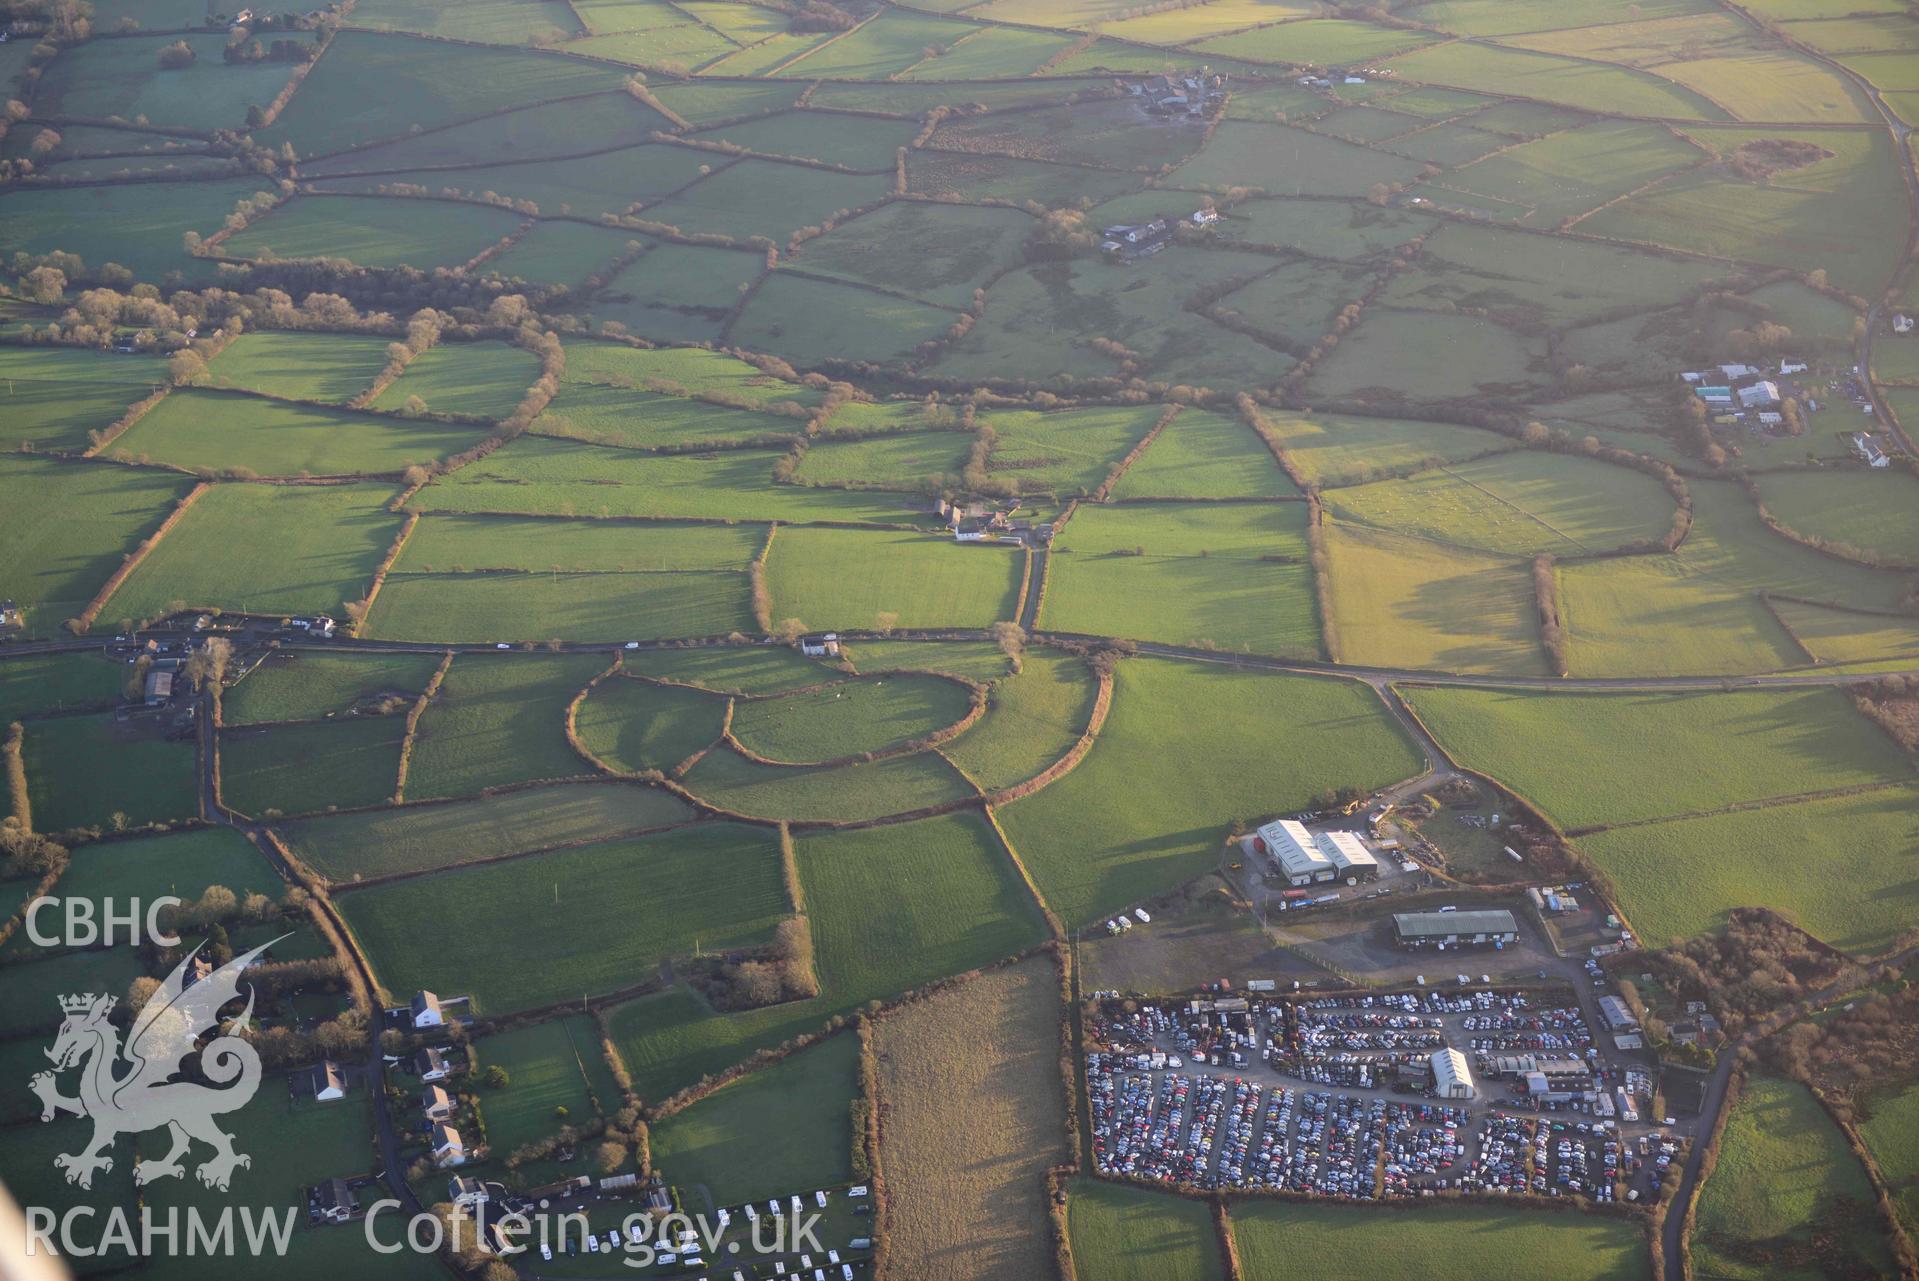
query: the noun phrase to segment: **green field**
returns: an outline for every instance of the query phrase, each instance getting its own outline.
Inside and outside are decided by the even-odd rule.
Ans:
[[[347,712],[361,705],[403,699],[410,703],[425,687],[438,663],[436,656],[424,654],[339,654],[286,651],[268,656],[225,689],[222,696],[222,719],[225,726],[319,719]]]
[[[384,510],[392,489],[385,485],[289,486],[220,483],[204,494],[108,601],[103,619],[150,618],[183,607],[217,607],[261,614],[323,612],[338,615],[345,603],[361,598],[399,528],[400,518]]]
[[[1310,483],[1329,486],[1360,483],[1383,474],[1418,471],[1449,462],[1461,462],[1513,447],[1511,442],[1489,432],[1444,423],[1324,414],[1305,415],[1269,409],[1261,417],[1292,463]]]
[[[154,722],[118,722],[111,712],[58,718],[33,723],[24,736],[23,753],[34,829],[53,834],[75,828],[123,828],[195,818],[199,812],[193,739],[168,740]]]
[[[1005,788],[1034,776],[1063,756],[1088,726],[1095,695],[1094,682],[1082,659],[1052,650],[1029,649],[1023,654],[1019,673],[999,679],[989,693],[986,717],[958,738],[941,746],[945,755],[985,789]],[[858,652],[862,662],[871,647],[863,645]]]
[[[8,592],[25,613],[25,626],[35,635],[50,635],[67,619],[78,616],[127,555],[166,518],[173,502],[185,495],[191,483],[180,476],[102,465],[65,464],[11,454],[0,457],[0,481],[12,500],[0,508],[0,558],[10,567]]]
[[[409,805],[401,808],[311,818],[282,825],[279,829],[294,854],[327,879],[344,882],[371,876],[429,870],[539,849],[586,842],[680,822],[691,816],[689,808],[661,791],[635,786],[586,784],[522,789],[467,801]]]
[[[929,675],[896,675],[888,677],[854,678],[819,688],[763,698],[735,700],[730,730],[741,747],[765,759],[782,763],[803,764],[885,752],[959,723],[971,709],[970,691],[957,683]]]
[[[1081,1178],[1070,1187],[1067,1216],[1076,1273],[1092,1281],[1215,1281],[1223,1275],[1218,1242],[1209,1211],[1203,1203],[1122,1185]]]
[[[1008,835],[1055,911],[1071,926],[1166,891],[1213,866],[1229,823],[1257,820],[1303,806],[1320,790],[1348,784],[1368,789],[1418,773],[1419,757],[1366,687],[1333,680],[1253,673],[1142,657],[1120,664],[1112,712],[1090,754],[1077,768],[1044,790],[1006,807],[999,815]],[[1315,743],[1311,754],[1277,757],[1258,772],[1237,767],[1242,746],[1281,725]]]
[[[278,900],[286,886],[260,852],[240,833],[224,827],[95,843],[78,849],[51,893],[63,899],[83,898],[102,904],[111,897],[117,911],[124,899],[148,900],[169,894],[191,904],[211,886],[224,886],[241,899],[256,892]],[[9,941],[16,949],[27,940],[22,932]]]
[[[1909,875],[1909,852],[1919,841],[1919,798],[1907,787],[1836,799],[1758,809],[1618,829],[1578,839],[1578,847],[1611,878],[1618,891],[1620,908],[1646,946],[1663,946],[1720,925],[1733,906],[1770,907],[1834,947],[1860,953],[1881,950],[1906,929],[1919,903],[1919,891]],[[1765,850],[1793,851],[1790,858],[1760,855]],[[1686,887],[1683,896],[1672,893],[1675,884]]]
[[[38,450],[84,451],[90,444],[88,433],[107,429],[127,408],[167,380],[164,362],[150,356],[100,352],[78,348],[35,349],[0,346],[0,377],[6,388],[0,416],[0,444],[11,450],[29,441]]]
[[[1694,521],[1686,541],[1676,555],[1561,564],[1558,569],[1561,617],[1568,631],[1572,672],[1577,675],[1645,675],[1756,672],[1802,663],[1804,655],[1757,598],[1761,590],[1812,601],[1886,611],[1903,611],[1901,575],[1846,565],[1766,530],[1746,497],[1725,483],[1693,481]]]
[[[1909,1234],[1919,1223],[1919,1186],[1913,1182],[1913,1176],[1919,1173],[1919,1090],[1908,1084],[1898,1092],[1874,1094],[1869,1100],[1870,1113],[1857,1123],[1861,1137],[1879,1165],[1884,1176],[1895,1187],[1894,1202],[1902,1224]]]
[[[1045,930],[1029,895],[983,817],[970,812],[921,820],[907,825],[802,835],[796,838],[796,853],[822,990],[832,1002],[849,1006],[888,997],[946,975],[959,973],[1015,953],[1042,940]]]
[[[973,788],[939,757],[924,753],[827,768],[774,766],[750,762],[727,748],[709,752],[681,781],[697,798],[736,813],[767,820],[859,821],[964,801],[973,795]]]
[[[1349,336],[1314,369],[1309,384],[1316,395],[1334,397],[1398,396],[1427,401],[1455,400],[1487,395],[1525,393],[1538,381],[1543,347],[1528,333],[1507,329],[1479,316],[1430,314],[1376,308],[1368,312]]]
[[[1714,1275],[1736,1278],[1816,1277],[1824,1274],[1811,1257],[1810,1240],[1815,1221],[1834,1198],[1846,1197],[1870,1206],[1874,1196],[1863,1172],[1837,1129],[1803,1086],[1768,1077],[1750,1077],[1721,1138],[1717,1164],[1699,1193],[1692,1247],[1694,1258]],[[1839,1248],[1853,1265],[1872,1272],[1890,1266],[1884,1240],[1849,1227],[1839,1238]]]
[[[1799,534],[1854,549],[1862,554],[1895,564],[1919,564],[1919,495],[1910,476],[1887,472],[1859,472],[1832,470],[1807,470],[1768,473],[1759,478],[1761,499],[1779,523]]]
[[[1562,555],[1592,554],[1629,544],[1654,542],[1665,535],[1675,504],[1654,479],[1635,471],[1582,459],[1557,458],[1535,451],[1516,451],[1454,466],[1444,466],[1410,477],[1333,491],[1324,502],[1341,520],[1483,551],[1519,555],[1546,552]]]
[[[1052,630],[1118,636],[1266,654],[1316,656],[1319,640],[1304,534],[1306,510],[1303,504],[1240,504],[1213,506],[1181,504],[1081,506],[1057,537],[1049,561],[1039,625]]]
[[[254,397],[181,390],[172,393],[114,442],[108,451],[115,458],[149,459],[194,471],[275,476],[397,474],[412,465],[430,465],[481,440],[483,432],[472,426],[362,414]]]
[[[438,200],[423,204],[410,199],[310,195],[281,206],[221,243],[220,252],[229,257],[255,260],[336,258],[367,267],[419,266],[425,268],[457,268],[509,235],[523,221],[517,214],[489,206]]]
[[[748,579],[738,570],[624,574],[522,570],[484,573],[395,573],[389,576],[366,621],[367,635],[398,640],[468,643],[498,641],[534,643],[555,640],[602,642],[682,636],[721,636],[753,626]]]
[[[910,628],[981,627],[1012,617],[1025,562],[1015,548],[960,545],[932,534],[814,528],[782,528],[774,537],[765,573],[775,621],[798,617],[810,628],[873,628],[882,614],[894,615],[891,625]]]
[[[1223,415],[1189,411],[1176,418],[1122,477],[1111,493],[1117,499],[1162,498],[1260,498],[1293,496],[1298,490],[1278,467],[1266,445],[1245,425]]]
[[[1325,532],[1331,583],[1330,613],[1336,630],[1335,654],[1342,662],[1441,671],[1535,674],[1544,671],[1545,659],[1540,647],[1533,585],[1526,563],[1406,536],[1329,522]]]
[[[1741,802],[1910,779],[1913,767],[1891,740],[1864,721],[1846,696],[1834,690],[1676,694],[1526,694],[1479,690],[1415,687],[1405,691],[1423,721],[1455,759],[1510,786],[1566,828],[1580,828],[1705,811]]]
[[[621,1107],[621,1095],[602,1052],[598,1030],[591,1018],[576,1014],[487,1036],[475,1044],[483,1069],[497,1066],[506,1070],[511,1080],[503,1090],[484,1089],[481,1094],[489,1142],[503,1154],[557,1132],[561,1124],[554,1109],[566,1108],[569,1124],[583,1124],[597,1114],[609,1114]]]
[[[65,712],[109,709],[121,698],[124,675],[121,665],[92,654],[47,654],[14,658],[5,669],[10,679],[0,689],[0,724],[10,725],[21,718]]]
[[[665,1178],[688,1191],[706,1191],[719,1203],[735,1204],[841,1185],[851,1180],[849,1104],[858,1090],[857,1037],[843,1032],[736,1082],[654,1125],[650,1133],[652,1155]]]
[[[636,839],[618,840],[395,882],[339,896],[339,908],[388,989],[401,994],[424,988],[446,994],[472,994],[479,1010],[494,1015],[622,989],[654,977],[659,963],[695,950],[720,951],[759,944],[786,913],[774,843],[766,831],[727,824],[708,824]],[[543,963],[530,967],[515,940],[540,953]],[[479,953],[461,943],[477,936],[492,942]]]
[[[1520,1281],[1637,1281],[1650,1275],[1646,1246],[1639,1228],[1625,1221],[1568,1213],[1556,1214],[1478,1206],[1424,1206],[1395,1214],[1388,1234],[1375,1231],[1365,1209],[1252,1201],[1235,1202],[1231,1210],[1233,1233],[1243,1266],[1250,1275],[1281,1275],[1293,1267],[1329,1281],[1352,1281],[1382,1275],[1420,1275],[1439,1281],[1467,1281],[1494,1274]]]
[[[509,415],[541,371],[536,354],[501,342],[438,345],[421,354],[371,405],[377,409],[400,411],[417,396],[428,412],[496,419]]]
[[[344,402],[367,390],[387,362],[386,342],[378,338],[344,334],[276,332],[270,331],[240,335],[207,365],[210,384],[296,399]]]
[[[469,795],[499,786],[582,775],[590,770],[565,741],[563,721],[565,706],[607,664],[597,655],[538,656],[469,654],[455,660],[419,723],[411,753],[406,796],[418,800]]]
[[[575,715],[577,730],[586,747],[609,766],[619,771],[668,770],[719,741],[724,715],[723,700],[707,693],[634,679],[610,678],[597,685]]]
[[[298,814],[336,808],[356,808],[387,803],[393,798],[405,725],[403,713],[224,731],[221,736],[222,799],[231,807],[248,815]]]

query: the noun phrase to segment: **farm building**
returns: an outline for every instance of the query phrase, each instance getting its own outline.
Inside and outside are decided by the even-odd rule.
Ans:
[[[350,1221],[360,1210],[355,1194],[343,1179],[335,1177],[314,1186],[312,1193],[314,1207],[324,1221],[336,1223]]]
[[[162,706],[171,700],[174,682],[174,672],[170,670],[156,670],[148,671],[145,683],[144,694],[145,705],[152,707]]]
[[[1710,405],[1731,405],[1733,398],[1731,387],[1724,385],[1700,385],[1694,389],[1699,398]]]
[[[22,612],[13,599],[0,600],[0,630],[11,630],[20,628],[24,626],[24,620]]]
[[[1367,850],[1358,834],[1350,831],[1331,831],[1320,833],[1315,839],[1318,850],[1331,861],[1336,870],[1336,878],[1351,884],[1376,879],[1379,873],[1379,865],[1374,856]]]
[[[1279,820],[1262,826],[1256,833],[1256,846],[1262,843],[1265,851],[1271,856],[1290,885],[1297,886],[1328,882],[1335,879],[1338,869],[1331,859],[1321,850],[1302,824],[1294,820]]]
[[[803,637],[800,642],[800,648],[803,655],[810,657],[838,656],[840,652],[840,641],[837,633],[828,633],[821,635]]]
[[[1781,399],[1777,384],[1769,380],[1761,380],[1738,389],[1737,395],[1740,406],[1749,409],[1779,404]]]
[[[432,992],[423,990],[416,993],[410,1003],[412,1026],[416,1029],[444,1026],[446,1021],[438,996]]]
[[[1638,1021],[1621,997],[1614,995],[1606,995],[1599,998],[1599,1005],[1601,1013],[1611,1031],[1620,1032],[1637,1029]]]
[[[1474,1079],[1465,1055],[1457,1049],[1448,1047],[1434,1052],[1430,1057],[1436,1096],[1443,1099],[1472,1099],[1476,1093]]]
[[[1407,913],[1394,914],[1393,921],[1396,940],[1401,946],[1411,948],[1482,947],[1501,946],[1515,942],[1517,938],[1516,922],[1511,912],[1503,909]]]

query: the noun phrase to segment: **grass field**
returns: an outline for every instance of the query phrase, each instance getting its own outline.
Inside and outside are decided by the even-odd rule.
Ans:
[[[957,312],[885,293],[782,271],[768,274],[729,335],[755,348],[774,352],[807,368],[842,357],[847,350],[867,352],[876,360],[896,360],[945,333],[959,317]],[[834,315],[836,328],[828,334],[810,322],[821,313]]]
[[[503,1154],[556,1132],[561,1124],[554,1109],[566,1107],[570,1124],[582,1124],[597,1114],[612,1114],[622,1105],[621,1094],[603,1055],[597,1025],[587,1016],[576,1014],[487,1036],[475,1044],[483,1068],[498,1066],[506,1070],[511,1080],[505,1089],[481,1091],[489,1144]]]
[[[419,723],[411,753],[406,796],[417,800],[468,795],[503,785],[584,774],[589,769],[565,741],[563,721],[565,706],[606,664],[596,655],[537,656],[468,654],[455,661]]]
[[[174,272],[198,281],[215,275],[211,262],[187,255],[181,243],[184,230],[213,233],[240,200],[252,198],[270,185],[260,178],[234,180],[167,183],[146,182],[92,186],[74,190],[17,188],[0,196],[0,253],[43,254],[58,250],[79,255],[90,264],[117,263],[152,281]]]
[[[1883,285],[1904,241],[1899,214],[1897,162],[1885,137],[1878,132],[1693,129],[1688,134],[1721,155],[1750,142],[1772,138],[1808,142],[1829,155],[1811,164],[1782,173],[1764,187],[1720,177],[1714,169],[1678,175],[1581,223],[1583,232],[1806,270],[1816,265],[1841,287],[1869,293]]]
[[[1384,472],[1410,471],[1450,462],[1460,462],[1512,447],[1510,442],[1490,432],[1444,423],[1324,414],[1301,414],[1268,408],[1261,416],[1292,462],[1310,483],[1328,486],[1359,483]]]
[[[963,735],[941,747],[945,754],[986,790],[1005,788],[1034,776],[1063,756],[1089,724],[1096,686],[1081,658],[1052,650],[1029,649],[1023,655],[1020,673],[999,679],[990,692],[986,717]],[[861,662],[869,647],[861,646]]]
[[[63,899],[88,899],[100,906],[111,897],[117,910],[126,899],[146,901],[168,894],[191,903],[212,886],[224,886],[241,899],[256,892],[278,900],[286,887],[271,865],[243,835],[225,827],[94,843],[77,850],[51,893]],[[23,931],[9,941],[16,949],[27,941]]]
[[[1492,553],[1586,555],[1631,544],[1653,542],[1665,536],[1675,503],[1654,478],[1638,472],[1585,459],[1559,457],[1524,449],[1456,465],[1444,466],[1409,477],[1332,491],[1323,501],[1343,521]]]
[[[711,694],[632,679],[603,680],[581,705],[576,715],[577,732],[590,751],[614,769],[630,772],[670,769],[720,740],[724,702]]]
[[[233,730],[221,733],[222,799],[238,811],[257,817],[270,814],[299,814],[334,808],[354,808],[385,803],[393,798],[405,725],[404,714],[345,718],[334,721]]]
[[[1174,420],[1122,477],[1113,490],[1113,498],[1237,498],[1293,496],[1299,492],[1275,462],[1265,444],[1246,425],[1224,415],[1189,410]]]
[[[1722,1136],[1717,1164],[1700,1191],[1692,1247],[1695,1259],[1714,1275],[1735,1278],[1823,1276],[1810,1254],[1812,1224],[1833,1197],[1848,1197],[1871,1206],[1873,1195],[1864,1173],[1833,1124],[1802,1085],[1756,1075],[1749,1079]],[[1884,1242],[1869,1235],[1848,1231],[1836,1243],[1855,1265],[1874,1270],[1890,1266]]]
[[[1042,940],[1045,930],[1035,906],[983,817],[967,812],[921,820],[905,826],[801,834],[796,853],[823,993],[835,1004],[849,1006],[892,996],[946,975],[959,973],[1015,953]]]
[[[1048,629],[1204,646],[1258,653],[1314,657],[1320,649],[1304,535],[1306,512],[1304,504],[1256,504],[1081,506],[1057,537],[1049,562],[1039,624]]]
[[[481,462],[435,481],[416,495],[411,505],[422,511],[494,512],[547,515],[653,516],[671,518],[804,521],[827,520],[904,526],[925,520],[926,513],[909,510],[897,495],[771,484],[771,471],[780,454],[769,450],[738,450],[715,455],[650,455],[528,435],[508,444]]]
[[[1676,674],[1756,672],[1802,663],[1805,657],[1757,598],[1760,590],[1826,603],[1891,611],[1902,609],[1901,575],[1846,565],[1767,531],[1743,494],[1723,483],[1693,481],[1694,522],[1678,554],[1559,565],[1560,616],[1568,631],[1572,671],[1577,675]]]
[[[909,628],[980,627],[1013,617],[1024,561],[1015,549],[992,545],[966,546],[933,535],[905,532],[784,527],[775,535],[765,571],[775,620],[798,618],[811,628],[874,628],[880,614],[894,614],[894,625]]]
[[[99,656],[87,654],[48,654],[13,658],[5,669],[9,678],[0,692],[0,724],[10,725],[24,717],[69,711],[110,709],[121,697],[124,674],[121,665]]]
[[[1897,563],[1919,564],[1919,489],[1908,474],[1827,470],[1766,473],[1759,478],[1761,496],[1771,514],[1789,529]]]
[[[1870,1113],[1857,1123],[1861,1137],[1879,1165],[1884,1176],[1896,1189],[1893,1199],[1902,1224],[1909,1233],[1919,1226],[1919,1184],[1914,1183],[1914,1176],[1919,1174],[1919,1089],[1910,1084],[1895,1092],[1877,1093],[1869,1099]]]
[[[542,99],[620,87],[620,69],[533,53],[439,43],[428,44],[400,35],[348,32],[344,43],[335,43],[271,127],[256,137],[272,148],[289,141],[300,156],[321,154],[406,134],[409,123],[430,129]]]
[[[382,638],[453,643],[499,641],[534,643],[555,640],[602,642],[682,636],[719,636],[753,627],[748,578],[738,570],[604,573],[525,570],[488,573],[394,573],[388,578],[367,619],[366,634]]]
[[[1639,1229],[1626,1222],[1592,1216],[1502,1210],[1481,1206],[1424,1206],[1394,1215],[1392,1232],[1379,1233],[1365,1208],[1305,1205],[1247,1200],[1231,1206],[1233,1235],[1248,1275],[1278,1275],[1295,1268],[1330,1281],[1353,1281],[1376,1276],[1415,1273],[1442,1281],[1469,1281],[1491,1274],[1533,1281],[1636,1281],[1649,1275],[1646,1247]]]
[[[803,657],[795,647],[733,647],[678,651],[670,650],[642,651],[623,655],[624,670],[724,693],[767,694],[811,685],[842,675],[830,665]]]
[[[891,1189],[880,1229],[887,1237],[890,1259],[907,1274],[963,1278],[1042,1275],[1051,1255],[1041,1171],[1067,1157],[1062,1138],[1064,1105],[1056,1065],[1058,1046],[1058,979],[1051,960],[1042,957],[997,970],[905,1009],[879,1023],[877,1039],[882,1126],[881,1159]],[[972,1155],[965,1163],[952,1160],[955,1147]]]
[[[387,362],[386,340],[377,337],[343,334],[263,331],[239,336],[207,364],[212,385],[300,399],[344,402],[368,389]]]
[[[923,753],[825,769],[766,766],[748,761],[727,748],[709,752],[681,781],[699,799],[744,815],[764,819],[851,821],[898,814],[965,799],[973,794],[973,788],[939,757]]]
[[[540,372],[538,356],[524,349],[499,342],[440,344],[419,355],[373,403],[373,408],[398,411],[417,395],[431,412],[497,419],[510,414]]]
[[[1912,778],[1912,766],[1890,739],[1865,722],[1846,696],[1834,690],[1681,694],[1525,694],[1467,689],[1411,688],[1406,694],[1428,727],[1459,762],[1498,779],[1532,801],[1564,827],[1579,828],[1710,810],[1740,802]]]
[[[719,951],[758,944],[786,913],[776,850],[767,831],[726,824],[708,824],[636,839],[617,840],[377,886],[338,897],[341,910],[387,989],[403,993],[423,988],[449,994],[472,994],[479,1009],[493,1015],[626,988],[653,976],[659,963],[694,950]],[[515,939],[540,952],[542,964],[530,967]],[[493,941],[482,953],[460,945],[474,936]]]
[[[851,1126],[849,1106],[858,1089],[858,1040],[852,1033],[841,1033],[748,1076],[657,1123],[650,1129],[651,1153],[664,1177],[685,1189],[704,1189],[719,1203],[730,1204],[778,1197],[844,1184],[851,1179]]]
[[[971,709],[970,691],[958,684],[935,676],[898,675],[884,678],[854,678],[817,689],[735,702],[730,732],[742,747],[768,760],[796,764],[833,760],[894,748],[960,722]]]
[[[1346,662],[1444,671],[1542,673],[1546,662],[1539,644],[1533,584],[1526,563],[1391,533],[1329,522],[1325,530],[1332,589],[1329,610],[1335,625],[1337,657]]]
[[[1695,92],[1644,72],[1475,42],[1454,42],[1428,47],[1394,59],[1386,65],[1408,79],[1431,85],[1478,89],[1492,84],[1525,97],[1585,110],[1684,119],[1726,119],[1728,113]]]
[[[220,252],[233,258],[257,260],[336,258],[373,268],[409,265],[424,268],[457,268],[513,231],[523,222],[519,215],[496,207],[440,200],[422,206],[409,199],[356,196],[309,195],[279,207],[221,243]]]
[[[1215,1281],[1223,1275],[1219,1247],[1210,1212],[1203,1203],[1126,1186],[1080,1178],[1070,1188],[1067,1214],[1076,1273],[1090,1281]]]
[[[108,452],[115,457],[146,459],[194,470],[250,473],[269,476],[398,474],[410,465],[428,465],[479,442],[485,430],[474,426],[362,414],[249,396],[176,390],[115,441]]]
[[[221,56],[226,40],[223,34],[204,32],[185,37],[196,58],[189,67],[162,70],[157,59],[162,45],[181,37],[147,36],[91,42],[69,51],[49,64],[35,91],[42,113],[96,119],[116,118],[199,132],[244,126],[248,106],[265,106],[280,92],[292,71],[288,63],[224,64]]]
[[[1465,315],[1429,314],[1374,308],[1365,314],[1356,328],[1313,371],[1308,383],[1317,396],[1364,398],[1369,391],[1434,401],[1503,393],[1525,393],[1538,381],[1543,347],[1530,335],[1506,329],[1483,318]]]
[[[0,444],[10,451],[29,441],[36,449],[84,451],[89,444],[88,432],[106,429],[134,402],[168,380],[164,362],[152,356],[105,353],[79,348],[28,348],[0,346],[0,377],[7,391],[0,401]]]
[[[222,719],[225,726],[318,719],[345,712],[364,702],[373,703],[396,697],[415,698],[424,689],[439,661],[429,654],[336,654],[286,651],[266,657],[222,693]]]
[[[1835,663],[1893,657],[1905,659],[1919,657],[1919,620],[1849,612],[1790,601],[1774,601],[1775,610],[1794,638],[1820,662]]]
[[[1907,928],[1919,904],[1919,889],[1910,876],[1910,851],[1919,845],[1919,796],[1903,787],[1841,798],[1619,829],[1579,839],[1577,846],[1613,879],[1622,909],[1645,945],[1659,947],[1721,925],[1730,907],[1769,906],[1835,947],[1858,953],[1881,949]],[[1768,857],[1768,850],[1793,850],[1791,858]],[[1685,885],[1686,894],[1674,895],[1673,885]]]
[[[588,842],[620,834],[685,821],[692,812],[678,800],[658,790],[624,784],[586,784],[523,789],[472,800],[312,818],[282,825],[279,829],[296,856],[330,881],[348,882],[361,877],[430,870],[542,848]]]
[[[172,503],[186,494],[191,482],[175,475],[108,466],[67,465],[10,453],[0,457],[0,482],[11,499],[0,511],[0,559],[13,568],[7,589],[25,614],[25,626],[32,635],[51,635],[66,619],[78,616],[127,555],[166,518]]]
[[[1109,407],[1047,414],[998,410],[980,416],[997,435],[988,458],[989,472],[997,479],[1015,485],[1021,493],[1088,494],[1105,480],[1111,469],[1143,439],[1158,416],[1151,408]]]
[[[194,742],[164,740],[155,726],[118,722],[110,712],[57,718],[33,723],[24,736],[23,751],[34,829],[51,834],[82,827],[118,828],[193,818],[198,814]]]
[[[340,613],[345,602],[360,599],[398,530],[401,518],[384,510],[391,487],[370,483],[321,487],[221,484],[206,492],[108,601],[103,619],[151,618],[180,606],[211,606],[257,613]]]
[[[1419,757],[1365,687],[1335,680],[1253,673],[1206,665],[1145,658],[1121,663],[1110,717],[1085,762],[1049,787],[1000,810],[1001,823],[1051,906],[1071,926],[1161,893],[1212,867],[1228,826],[1303,807],[1319,791],[1348,784],[1368,789],[1418,773]],[[1259,772],[1243,769],[1241,745],[1258,739],[1278,723],[1315,744],[1312,753],[1277,758]]]
[[[1205,149],[1168,176],[1168,185],[1201,190],[1230,187],[1252,187],[1272,195],[1364,196],[1376,184],[1406,181],[1419,173],[1417,162],[1286,126],[1228,120],[1216,127]]]

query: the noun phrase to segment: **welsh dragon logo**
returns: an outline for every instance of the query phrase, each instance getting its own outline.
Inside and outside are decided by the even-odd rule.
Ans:
[[[202,1184],[225,1191],[236,1168],[251,1167],[251,1158],[233,1149],[233,1137],[220,1129],[214,1118],[245,1106],[259,1089],[262,1068],[255,1048],[240,1036],[250,1022],[254,1000],[249,987],[245,1009],[222,1031],[219,1010],[239,997],[239,977],[270,943],[192,980],[188,978],[198,948],[177,966],[134,1017],[124,1042],[109,1018],[117,1003],[113,996],[88,994],[60,998],[65,1018],[47,1055],[55,1067],[34,1075],[30,1086],[43,1102],[43,1123],[65,1111],[94,1121],[93,1138],[78,1152],[54,1157],[68,1182],[89,1189],[95,1174],[113,1169],[112,1151],[118,1136],[164,1127],[171,1132],[172,1148],[159,1160],[140,1161],[135,1170],[136,1185],[181,1175],[195,1139],[215,1150],[195,1171]],[[78,1096],[59,1094],[58,1073],[79,1067]],[[180,1078],[186,1060],[196,1057],[204,1083]],[[199,1040],[209,1032],[217,1033],[202,1046]]]

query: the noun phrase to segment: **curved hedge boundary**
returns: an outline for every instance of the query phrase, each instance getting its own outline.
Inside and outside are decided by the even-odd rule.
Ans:
[[[830,769],[875,762],[932,750],[962,734],[979,722],[988,709],[986,691],[976,683],[950,674],[921,671],[881,670],[844,681],[836,681],[770,695],[730,697],[720,740],[743,758],[757,765],[785,769]],[[970,708],[962,718],[921,737],[878,749],[817,761],[794,762],[766,757],[743,744],[734,735],[732,729],[733,710],[738,701],[771,701],[859,680],[907,675],[936,677],[967,688],[971,696]]]
[[[1110,711],[1115,681],[1111,672],[1096,672],[1098,687],[1094,704],[1088,719],[1087,727],[1066,753],[1040,773],[1025,781],[991,794],[986,798],[989,806],[1008,804],[1040,790],[1076,768],[1090,751]]]

